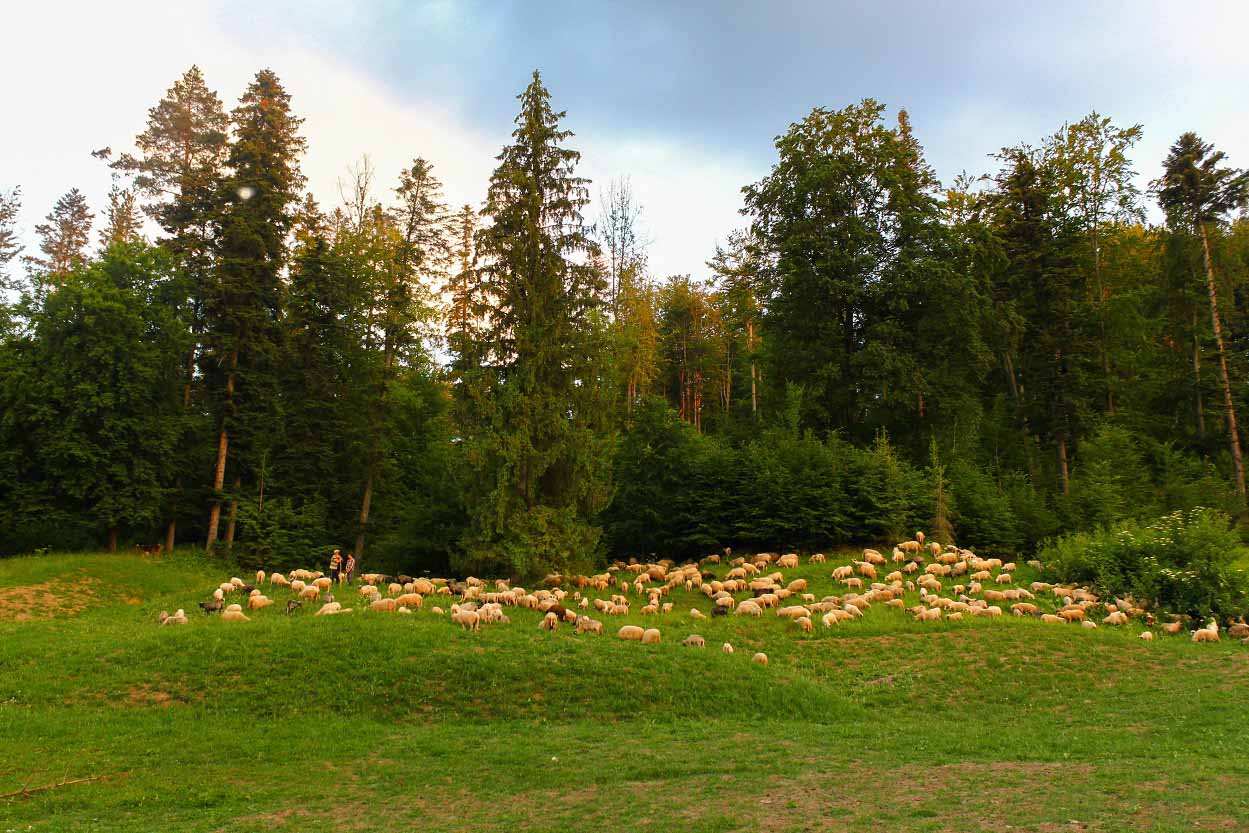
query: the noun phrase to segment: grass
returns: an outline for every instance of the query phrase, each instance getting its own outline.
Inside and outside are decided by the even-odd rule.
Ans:
[[[191,556],[69,555],[0,560],[0,793],[100,774],[109,778],[0,801],[0,831],[515,831],[578,830],[801,831],[879,828],[897,831],[1172,831],[1249,828],[1248,708],[1249,648],[1233,643],[1202,645],[1160,635],[1151,645],[1138,641],[1139,626],[1091,631],[1016,618],[916,624],[901,612],[875,606],[864,620],[807,636],[777,618],[692,621],[684,611],[709,607],[701,596],[678,594],[676,612],[666,616],[605,618],[611,632],[626,622],[659,626],[666,641],[655,647],[537,630],[538,613],[509,610],[513,622],[470,634],[431,614],[288,618],[273,608],[257,612],[249,624],[229,624],[195,614],[189,627],[157,628],[159,609],[191,608],[228,574]],[[845,558],[786,572],[786,578],[807,577],[817,595],[835,591],[828,573]],[[695,630],[708,638],[707,651],[681,648],[679,640]],[[769,654],[768,669],[748,661],[756,649]],[[732,656],[717,649],[725,640],[738,647]]]

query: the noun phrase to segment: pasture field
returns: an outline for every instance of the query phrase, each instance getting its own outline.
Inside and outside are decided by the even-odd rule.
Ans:
[[[1249,648],[1236,642],[1192,644],[1186,635],[1141,642],[1139,624],[1087,630],[1015,617],[917,623],[905,612],[875,605],[864,619],[808,634],[774,615],[692,621],[687,610],[711,606],[701,594],[674,593],[675,612],[655,617],[598,615],[609,634],[599,637],[539,631],[537,611],[508,609],[512,621],[469,633],[425,609],[410,616],[364,613],[333,617],[282,614],[285,590],[265,588],[279,603],[238,624],[205,617],[194,606],[231,572],[187,554],[158,557],[86,554],[0,560],[0,794],[92,777],[96,779],[0,799],[0,831],[109,831],[709,831],[1138,831],[1249,830]],[[843,592],[829,576],[846,555],[784,571],[787,579],[806,577],[816,595]],[[663,630],[660,646],[623,642],[613,635],[626,622]],[[157,612],[182,607],[192,619],[187,626],[158,627]],[[694,631],[707,637],[707,650],[680,647],[679,641]],[[755,650],[769,654],[768,668],[749,661]],[[1020,586],[1034,578],[1021,564]]]

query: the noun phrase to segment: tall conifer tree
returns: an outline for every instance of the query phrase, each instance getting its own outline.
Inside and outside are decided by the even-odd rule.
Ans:
[[[464,541],[469,566],[527,575],[564,567],[591,554],[601,534],[593,519],[609,498],[611,436],[606,412],[608,376],[603,366],[602,318],[606,281],[589,260],[596,250],[580,213],[587,203],[587,181],[574,173],[581,154],[562,145],[573,134],[559,126],[564,114],[551,108],[549,95],[537,71],[523,93],[512,144],[504,148],[491,181],[484,213],[493,221],[475,237],[480,272],[489,302],[487,328],[479,350],[483,363],[464,380],[468,419],[462,427],[472,479],[471,521]]]
[[[214,234],[218,261],[206,294],[205,374],[210,381],[217,424],[217,451],[212,481],[213,493],[207,533],[208,547],[217,540],[230,442],[240,441],[247,456],[236,465],[235,491],[245,475],[262,475],[261,463],[271,434],[279,357],[280,277],[286,261],[288,236],[294,221],[294,208],[304,181],[298,163],[306,142],[297,132],[302,121],[291,113],[289,96],[272,70],[262,70],[256,75],[233,112],[233,138],[228,159],[229,175],[224,185],[223,204]]]

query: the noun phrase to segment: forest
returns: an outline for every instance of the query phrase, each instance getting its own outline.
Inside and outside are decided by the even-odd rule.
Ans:
[[[16,231],[21,182],[0,189],[0,552],[196,545],[246,565],[316,560],[337,547],[380,569],[532,576],[630,556],[694,557],[725,548],[798,550],[900,539],[918,528],[988,554],[1030,553],[1055,536],[1204,506],[1243,521],[1247,496],[1238,418],[1249,404],[1249,177],[1215,148],[1218,137],[1181,134],[1156,170],[1139,170],[1132,153],[1145,129],[1094,112],[997,152],[981,171],[940,183],[905,112],[868,99],[778,123],[771,171],[742,187],[741,225],[687,275],[651,274],[642,212],[627,177],[593,184],[578,174],[576,139],[537,71],[518,98],[518,113],[481,205],[445,205],[437,164],[417,149],[396,181],[382,182],[366,156],[349,168],[340,205],[317,205],[299,168],[308,141],[292,97],[272,70],[259,71],[231,110],[193,66],[154,105],[130,152],[94,151],[115,179],[107,205],[93,206],[75,189],[56,201],[28,247]]]

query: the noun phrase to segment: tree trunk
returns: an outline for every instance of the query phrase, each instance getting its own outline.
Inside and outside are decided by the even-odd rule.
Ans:
[[[359,521],[359,528],[355,545],[354,554],[358,561],[364,552],[365,534],[368,521],[373,490],[373,477],[370,473],[366,480]]]
[[[176,520],[172,518],[168,522],[164,547],[164,552],[168,553],[172,553],[175,545],[176,527]]]
[[[241,486],[241,476],[236,476],[233,486],[233,490],[234,494],[230,502],[225,540],[227,549],[232,549],[235,536],[237,515],[237,507],[238,501],[237,494]]]
[[[108,548],[109,552],[116,552],[118,547],[119,530],[117,526],[111,526],[108,530]]]
[[[1062,491],[1064,495],[1069,494],[1069,472],[1067,450],[1067,443],[1065,435],[1060,435],[1057,440],[1057,451],[1058,465]]]
[[[1201,388],[1200,353],[1200,347],[1197,332],[1197,317],[1195,308],[1193,314],[1193,362],[1196,397],[1195,405],[1197,428],[1197,435],[1199,439],[1204,438],[1205,431],[1204,406]]]
[[[219,436],[218,451],[213,483],[213,491],[218,493],[223,489],[228,447],[228,434],[223,424]],[[221,512],[221,503],[219,499],[214,499],[210,512],[205,548],[210,551],[216,543]]]
[[[751,374],[751,396],[752,418],[757,420],[758,410],[757,385],[757,370],[754,349],[753,320],[747,320],[747,348],[751,358],[750,370]]]
[[[214,473],[213,490],[219,494],[223,487],[228,450],[228,433],[225,411],[221,418],[217,459]],[[215,496],[211,507],[205,549],[210,551],[217,541],[221,510],[221,501]],[[231,355],[231,370],[227,377],[226,390],[226,400],[227,406],[232,402],[235,384],[234,370],[237,366],[238,354],[236,349]]]
[[[1207,283],[1210,302],[1213,330],[1219,359],[1220,373],[1223,391],[1230,448],[1234,467],[1236,492],[1242,507],[1246,505],[1246,488],[1243,459],[1239,437],[1234,402],[1231,387],[1221,329],[1217,291],[1207,232],[1204,223],[1199,223],[1203,247],[1204,260],[1207,274]]]

